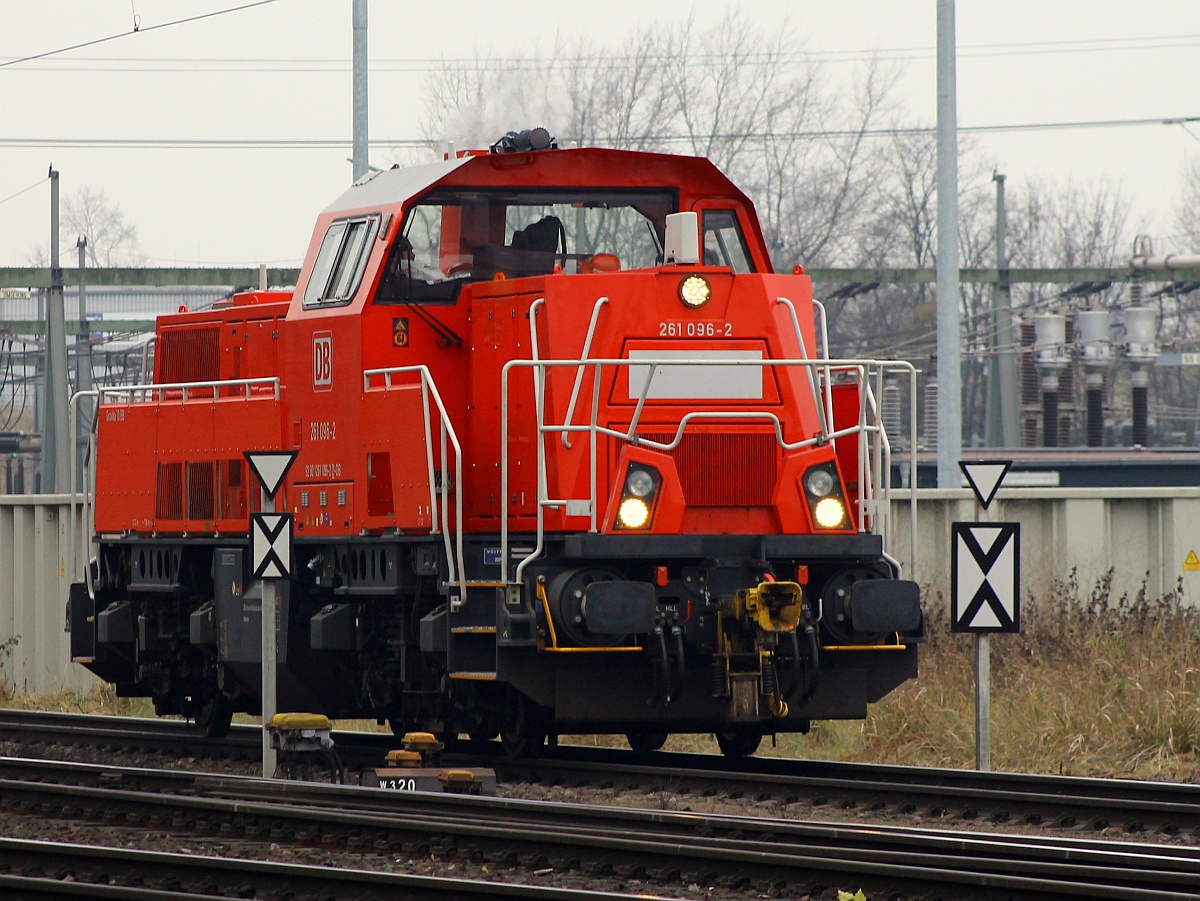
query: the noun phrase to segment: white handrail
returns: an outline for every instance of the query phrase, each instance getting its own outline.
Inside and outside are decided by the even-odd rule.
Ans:
[[[828,439],[833,426],[832,412],[827,417],[825,406],[822,401],[813,369],[806,367],[806,373],[820,425],[821,433],[824,438]],[[776,298],[776,303],[786,305],[793,327],[794,336],[805,362],[809,362],[810,358],[800,329],[798,316],[794,306],[790,299],[781,296]]]
[[[280,379],[276,376],[244,379],[216,380],[170,383],[154,383],[125,386],[111,386],[98,389],[100,405],[106,402],[135,404],[163,402],[163,392],[179,391],[183,402],[221,399],[219,392],[223,389],[242,388],[244,397],[253,397],[253,389],[257,387],[272,387],[275,401],[280,400]],[[212,392],[189,397],[198,392]],[[119,399],[124,394],[125,400]]]
[[[815,298],[812,301],[814,308],[819,314],[820,329],[819,334],[820,342],[819,355],[827,360],[830,356],[829,349],[829,343],[827,313],[824,304]],[[825,389],[824,396],[827,412],[828,421],[832,428],[834,421],[832,402],[832,383],[830,366],[826,366],[823,371],[824,375]]]
[[[575,407],[581,386],[585,363],[587,362],[599,315],[601,308],[609,302],[607,297],[601,296],[594,305],[580,358],[581,361],[573,387],[565,419],[567,425],[572,421]],[[568,450],[571,446],[567,435],[565,431],[562,435],[562,443]]]
[[[461,591],[465,590],[465,567],[463,545],[462,462],[461,446],[448,413],[428,367],[423,365],[363,370],[364,392],[371,390],[372,377],[383,377],[383,391],[393,388],[392,375],[419,373],[421,378],[429,487],[432,512],[440,509],[443,539],[449,568],[448,584],[456,585]],[[442,478],[441,483],[441,504],[437,504],[437,490],[432,452],[432,434],[428,402],[431,397],[438,410],[441,430],[440,441]],[[446,448],[448,440],[454,450],[454,469],[453,488],[455,511],[455,524],[453,545],[450,536],[449,511],[449,488],[446,478]],[[433,514],[431,533],[436,535],[438,516]]]
[[[93,536],[92,522],[95,472],[92,464],[101,409],[105,403],[148,404],[162,401],[164,391],[179,391],[182,403],[221,400],[220,390],[241,388],[243,398],[253,398],[255,388],[271,387],[274,401],[280,400],[280,379],[276,377],[257,378],[170,383],[147,383],[124,386],[108,386],[76,393],[71,397],[70,442],[72,447],[77,448],[81,402],[90,398],[96,401],[91,422],[83,470],[84,483],[81,487],[77,481],[75,464],[71,466],[70,490],[72,517],[80,519],[78,542],[72,525],[71,556],[73,573],[83,575],[88,584],[89,593],[94,594],[89,561],[80,557],[80,547],[89,544]]]
[[[78,451],[78,423],[82,401],[89,398],[97,401],[89,431],[88,443],[83,466],[84,486],[78,486],[76,478],[77,468],[72,460],[70,479],[70,491],[72,516],[70,549],[73,573],[81,575],[79,548],[91,542],[90,512],[92,470],[90,464],[94,450],[99,406],[99,390],[78,391],[71,397],[69,432],[70,446]],[[85,560],[81,571],[88,585],[89,595],[94,596],[94,586],[91,579],[90,568]],[[82,516],[77,515],[80,504],[82,504]],[[80,500],[80,487],[82,487],[82,497]]]
[[[881,385],[885,375],[907,372],[912,393],[916,387],[916,368],[904,361],[817,359],[657,359],[593,358],[586,360],[534,360],[510,360],[503,367],[501,377],[501,560],[509,561],[509,382],[514,370],[527,367],[533,371],[538,435],[537,454],[536,545],[517,565],[515,576],[519,582],[527,565],[540,556],[545,546],[544,509],[564,506],[568,499],[549,497],[545,440],[551,434],[589,433],[589,464],[591,531],[597,531],[598,441],[601,435],[667,452],[679,446],[689,425],[703,421],[769,422],[779,447],[787,452],[853,436],[859,443],[858,529],[866,531],[866,522],[887,541],[887,516],[878,513],[888,501],[890,490],[891,445],[882,426],[872,378]],[[841,429],[828,428],[811,437],[786,436],[784,424],[774,411],[753,409],[691,410],[679,417],[673,438],[667,443],[635,434],[658,366],[702,366],[803,367],[811,374],[820,369],[826,372],[830,387],[834,371],[852,372],[859,386],[859,422]],[[545,422],[544,385],[550,369],[572,367],[580,371],[584,365],[593,369],[592,412],[588,424],[573,424],[577,396],[573,397],[569,417],[559,424]],[[599,424],[601,372],[606,367],[629,369],[632,365],[647,369],[647,375],[638,394],[628,430],[618,430]],[[820,414],[829,413],[827,423],[832,426],[832,411],[818,398],[815,403]],[[915,561],[915,501],[910,507],[913,519],[911,559]],[[910,443],[911,468],[916,472],[915,442]]]
[[[146,340],[142,346],[141,373],[142,377],[145,378],[150,368],[151,351],[156,350],[157,340],[157,335],[152,335]]]

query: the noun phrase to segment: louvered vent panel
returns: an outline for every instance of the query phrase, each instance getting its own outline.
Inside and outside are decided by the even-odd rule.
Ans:
[[[187,520],[210,520],[214,518],[214,462],[187,463]]]
[[[159,360],[159,383],[171,383],[213,381],[219,379],[219,325],[171,329],[163,332],[156,345],[155,352]]]
[[[679,446],[670,452],[678,470],[686,502],[690,505],[705,506],[758,506],[771,504],[777,479],[778,463],[778,448],[773,434],[756,433],[689,433],[685,434]],[[647,433],[643,437],[663,443],[673,440],[674,435],[667,433]]]
[[[183,520],[183,465],[179,463],[159,463],[157,476],[156,507],[156,517],[161,520]]]

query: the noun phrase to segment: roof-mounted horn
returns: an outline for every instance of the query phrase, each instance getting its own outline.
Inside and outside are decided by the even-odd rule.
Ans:
[[[545,127],[538,127],[531,129],[526,129],[519,132],[515,131],[508,132],[489,148],[492,153],[524,152],[551,149],[558,149],[557,143]]]

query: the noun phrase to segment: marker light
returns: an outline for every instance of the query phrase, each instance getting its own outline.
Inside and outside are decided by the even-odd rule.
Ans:
[[[835,486],[833,475],[827,469],[812,469],[805,478],[806,489],[814,498],[824,498],[832,492]]]
[[[825,497],[817,503],[814,509],[814,517],[818,526],[822,528],[831,529],[841,526],[845,517],[845,509],[841,501],[833,497]]]
[[[707,279],[698,275],[691,275],[684,279],[680,284],[678,292],[680,300],[687,306],[691,308],[699,308],[706,304],[711,298],[711,287]]]
[[[639,529],[645,526],[649,520],[650,510],[649,505],[639,497],[628,497],[621,502],[618,512],[618,519],[621,526],[628,529]]]
[[[632,469],[629,474],[626,481],[626,490],[628,494],[638,498],[646,498],[653,492],[655,485],[654,477],[644,469]]]

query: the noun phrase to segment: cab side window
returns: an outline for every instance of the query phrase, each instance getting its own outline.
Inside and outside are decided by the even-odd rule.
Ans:
[[[735,274],[749,273],[754,271],[750,256],[734,210],[713,210],[702,211],[703,259],[705,265],[730,267]]]
[[[305,307],[320,305],[348,303],[357,291],[370,250],[371,243],[379,227],[379,215],[337,220],[331,224],[323,240],[304,294]]]

